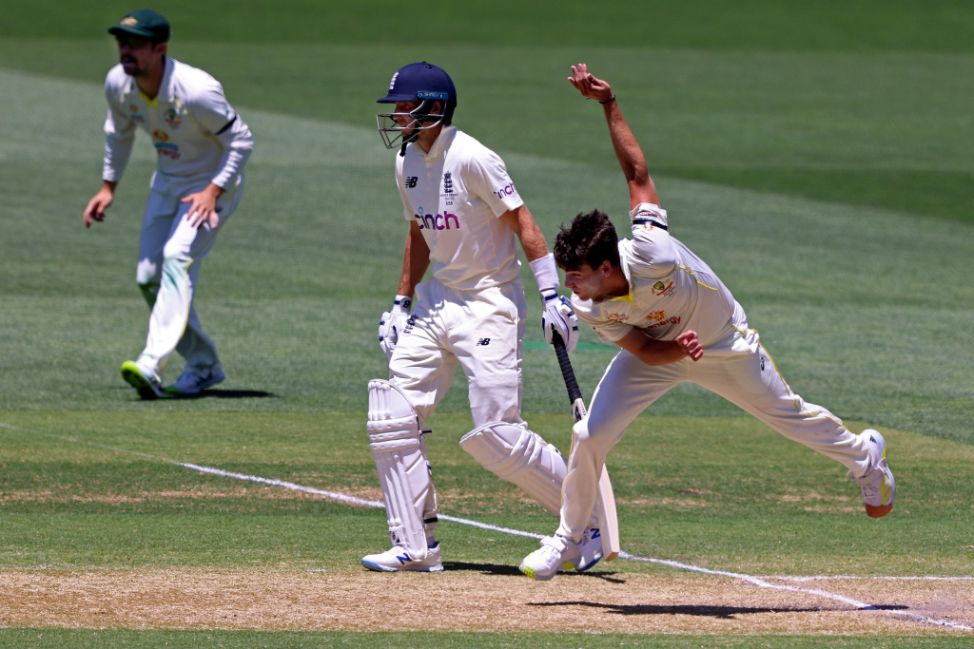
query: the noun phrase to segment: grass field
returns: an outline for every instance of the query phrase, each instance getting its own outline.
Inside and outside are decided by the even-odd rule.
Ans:
[[[203,271],[197,308],[219,345],[229,380],[203,399],[143,403],[118,378],[118,365],[142,348],[147,313],[133,281],[139,219],[155,154],[142,136],[107,222],[86,232],[79,217],[101,171],[104,74],[116,58],[105,28],[131,7],[122,4],[11,0],[0,23],[0,185],[5,201],[0,227],[0,647],[567,647],[954,647],[972,640],[974,574],[973,285],[974,125],[974,8],[961,3],[861,0],[845,3],[690,0],[681,3],[479,2],[402,17],[405,7],[393,2],[159,2],[174,25],[173,56],[215,73],[257,137],[244,197]],[[440,527],[448,571],[440,575],[376,575],[362,570],[357,559],[386,545],[383,512],[277,486],[201,472],[191,464],[373,500],[380,498],[365,438],[366,382],[386,372],[374,325],[394,293],[404,231],[391,160],[374,129],[375,103],[394,68],[420,58],[442,63],[459,85],[458,125],[501,154],[546,233],[580,211],[602,206],[622,225],[628,200],[597,107],[577,99],[563,77],[577,60],[609,79],[644,147],[675,234],[708,260],[734,292],[796,392],[842,416],[854,431],[871,424],[886,433],[900,494],[894,514],[878,522],[862,514],[857,489],[838,466],[783,439],[713,395],[691,388],[677,390],[639,418],[609,459],[619,500],[624,549],[636,556],[540,585],[518,575],[515,565],[537,542],[496,528],[550,534],[555,521],[474,464],[455,443],[471,426],[461,379],[432,420],[431,451],[443,513],[495,526],[487,530],[447,521]],[[526,343],[524,411],[534,430],[567,449],[569,418],[555,360],[533,325]],[[583,391],[589,395],[614,351],[587,332],[573,358]]]

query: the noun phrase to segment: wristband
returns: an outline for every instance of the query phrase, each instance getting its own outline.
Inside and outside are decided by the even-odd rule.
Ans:
[[[404,295],[396,294],[394,301],[394,307],[397,306],[401,307],[405,311],[409,311],[411,307],[412,297]]]
[[[599,101],[600,104],[605,105],[609,104],[615,101],[616,99],[615,95],[611,95],[608,99]]]
[[[535,277],[540,292],[550,289],[556,289],[560,284],[553,253],[548,253],[547,255],[528,262]]]

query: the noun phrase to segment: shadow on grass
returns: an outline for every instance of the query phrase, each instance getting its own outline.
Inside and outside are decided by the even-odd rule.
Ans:
[[[451,562],[444,562],[444,569],[448,571],[465,571],[478,572],[485,575],[508,576],[521,576],[527,579],[515,565],[504,565],[485,563]],[[614,583],[625,583],[625,580],[614,576],[615,573],[607,572],[588,572],[564,571],[559,573],[558,579],[567,578],[595,578]]]
[[[192,395],[168,395],[164,398],[183,400],[201,399],[205,398],[228,399],[270,398],[277,398],[276,394],[261,390],[231,389],[219,389],[211,388],[205,390],[198,394]]]
[[[541,607],[580,606],[603,609],[607,612],[625,616],[638,615],[683,615],[718,618],[717,619],[732,619],[740,615],[759,614],[802,613],[839,612],[849,610],[845,608],[823,607],[810,607],[806,608],[790,607],[762,607],[703,605],[662,605],[640,604],[627,605],[619,604],[607,604],[584,601],[564,601],[558,602],[531,603],[531,606]],[[904,606],[890,605],[881,607],[885,610],[895,610],[908,608]]]

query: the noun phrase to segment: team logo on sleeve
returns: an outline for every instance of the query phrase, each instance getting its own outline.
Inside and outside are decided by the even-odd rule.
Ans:
[[[494,192],[498,198],[503,200],[505,197],[517,194],[517,190],[515,185],[513,181],[502,187],[495,189]]]

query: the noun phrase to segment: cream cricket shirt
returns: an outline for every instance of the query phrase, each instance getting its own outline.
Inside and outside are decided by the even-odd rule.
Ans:
[[[631,288],[628,295],[597,302],[580,300],[573,293],[572,302],[579,318],[591,326],[605,342],[617,342],[633,328],[643,329],[658,340],[673,340],[686,330],[695,330],[702,345],[707,346],[722,340],[734,330],[746,327],[746,315],[728,289],[706,263],[664,229],[650,222],[632,225],[632,240],[624,239],[618,243],[621,267]],[[666,212],[655,205],[644,203],[634,209],[630,216],[666,225]]]
[[[253,147],[253,138],[247,126],[226,100],[221,84],[206,72],[167,57],[163,80],[156,98],[149,100],[139,89],[134,79],[126,74],[120,64],[111,69],[106,78],[105,91],[109,109],[104,127],[106,139],[103,173],[103,180],[118,181],[129,159],[137,126],[149,133],[158,156],[157,169],[152,181],[153,190],[179,195],[200,190],[210,181],[230,191],[239,183],[244,165]]]
[[[443,129],[428,154],[413,143],[408,145],[404,156],[396,156],[396,179],[402,199],[406,221],[417,223],[430,250],[431,268],[434,277],[448,287],[458,290],[474,290],[509,283],[518,277],[520,263],[517,258],[514,231],[497,217],[523,204],[501,158],[478,141],[452,126]]]

